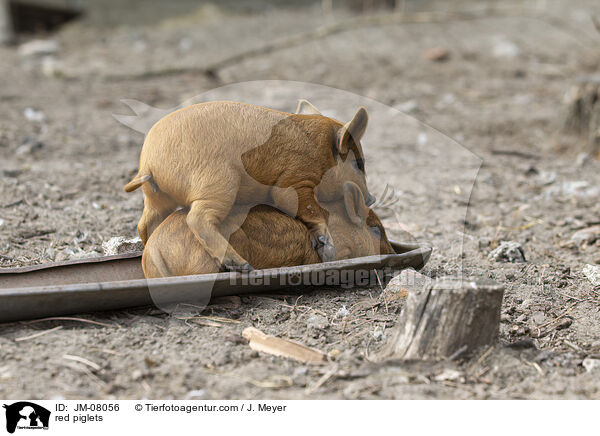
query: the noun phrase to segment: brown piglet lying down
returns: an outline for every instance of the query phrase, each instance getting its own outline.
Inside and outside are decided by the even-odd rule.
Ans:
[[[309,231],[303,223],[269,206],[261,205],[253,207],[246,217],[243,210],[239,212],[234,208],[221,227],[223,234],[230,234],[229,242],[235,250],[257,268],[285,267],[306,264],[319,263],[320,259],[311,242]],[[222,270],[221,266],[207,252],[194,236],[186,223],[187,210],[183,209],[173,213],[153,232],[143,252],[142,264],[146,278],[214,273]],[[329,226],[336,248],[336,260],[362,256],[394,253],[379,219],[371,209],[366,206],[361,190],[353,182],[345,182],[343,200],[322,204],[329,212]]]
[[[363,154],[360,142],[369,120],[366,108],[359,108],[352,120],[345,124],[317,113],[293,114],[242,103],[222,101],[198,104],[175,111],[157,122],[147,134],[141,151],[138,175],[124,187],[128,193],[142,186],[145,197],[144,211],[138,225],[138,232],[144,245],[155,228],[178,207],[189,208],[185,220],[192,233],[210,256],[227,270],[250,270],[252,263],[231,246],[219,229],[235,204],[253,206],[268,203],[298,219],[308,227],[311,241],[323,261],[333,260],[335,254],[328,226],[328,213],[318,203],[342,199],[344,181],[357,183],[369,205],[375,200],[367,191]]]

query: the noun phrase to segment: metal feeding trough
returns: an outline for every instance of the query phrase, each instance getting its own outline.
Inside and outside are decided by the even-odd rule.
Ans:
[[[211,297],[265,292],[286,288],[295,290],[323,286],[340,286],[344,287],[375,286],[390,276],[391,272],[407,268],[421,269],[429,259],[433,248],[418,245],[391,241],[396,254],[355,258],[345,260],[300,266],[258,270],[249,274],[233,273],[221,273],[151,279],[145,279],[141,265],[141,252],[15,268],[0,268],[0,323],[86,312],[121,309],[140,306],[173,304],[203,300],[206,304]]]

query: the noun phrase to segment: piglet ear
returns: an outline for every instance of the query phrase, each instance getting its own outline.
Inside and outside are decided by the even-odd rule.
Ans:
[[[299,98],[297,107],[295,112],[296,114],[315,115],[321,115],[321,112],[313,105],[308,101],[304,99],[300,99]]]
[[[352,223],[358,226],[364,226],[369,210],[366,206],[364,197],[359,187],[353,182],[348,181],[344,183],[344,203],[347,215]]]
[[[337,138],[337,146],[339,153],[343,155],[347,154],[350,147],[349,143],[352,139],[356,144],[361,140],[366,130],[368,122],[368,113],[365,107],[361,106],[357,111],[352,120],[347,123],[338,131]]]

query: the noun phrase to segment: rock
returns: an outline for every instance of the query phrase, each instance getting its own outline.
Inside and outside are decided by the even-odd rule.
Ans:
[[[113,237],[107,241],[103,242],[102,246],[105,256],[115,255],[123,253],[139,251],[143,251],[143,245],[139,237],[131,239],[127,239],[123,237]]]
[[[421,55],[425,59],[437,62],[442,62],[447,61],[450,57],[450,53],[447,49],[439,47],[435,47],[433,48],[429,48],[423,51]]]
[[[393,295],[398,298],[405,297],[411,292],[418,292],[424,289],[428,285],[432,283],[432,279],[410,268],[402,270],[400,274],[392,278],[388,283],[384,290],[384,293],[388,293]]]
[[[395,109],[402,112],[409,113],[414,111],[418,109],[418,104],[416,100],[412,99],[395,105],[394,108]]]
[[[443,370],[443,372],[436,376],[434,378],[435,381],[456,381],[461,379],[463,374],[459,371],[452,369],[447,368]]]
[[[59,48],[57,41],[49,39],[44,40],[42,39],[37,39],[25,43],[19,46],[18,51],[19,55],[25,57],[38,56],[49,55],[54,54],[58,52]]]
[[[549,360],[550,360],[554,357],[554,353],[552,351],[546,350],[542,350],[535,356],[533,360],[536,362],[543,362]]]
[[[344,318],[350,314],[349,310],[347,309],[345,305],[341,305],[343,306],[338,310],[336,314],[336,318]]]
[[[567,317],[560,320],[560,322],[554,327],[558,330],[564,329],[567,328],[572,325],[573,320],[570,318]]]
[[[307,319],[306,323],[309,328],[323,329],[329,326],[329,322],[326,317],[317,314],[313,314]]]
[[[43,122],[45,119],[45,114],[40,110],[36,110],[30,107],[29,107],[24,110],[24,114],[25,118],[29,121],[36,122]]]
[[[587,372],[592,372],[590,371],[596,370],[600,368],[600,359],[590,358],[591,357],[586,357],[582,362],[582,366],[585,368]]]
[[[520,263],[525,263],[526,259],[522,245],[517,242],[513,241],[501,241],[500,245],[495,249],[489,253],[488,258],[491,261],[501,262]]]
[[[518,46],[501,35],[494,37],[493,41],[492,54],[494,57],[513,58],[517,57],[520,53],[520,50]]]
[[[16,151],[16,154],[20,156],[30,154],[41,149],[44,145],[44,143],[33,137],[26,137]]]
[[[386,338],[385,332],[378,326],[377,326],[372,333],[372,337],[377,341],[385,340]]]
[[[540,311],[536,311],[532,313],[531,318],[533,322],[537,325],[543,324],[545,322],[546,318],[544,312]]]
[[[539,186],[547,186],[553,184],[556,180],[557,176],[556,172],[550,171],[551,172],[543,171],[539,173],[539,174],[536,178],[536,185]]]
[[[5,221],[4,219],[0,219],[0,227],[2,227],[4,225]]]
[[[547,199],[558,195],[570,197],[588,198],[600,195],[600,188],[594,186],[590,186],[589,182],[585,181],[566,181],[559,185],[549,187],[543,194]]]
[[[56,77],[60,76],[63,72],[61,69],[61,65],[58,61],[54,56],[46,56],[41,59],[40,69],[42,73],[47,77]]]
[[[600,225],[596,225],[577,231],[571,236],[570,241],[578,245],[584,245],[584,244],[588,245],[593,243],[600,239]]]
[[[197,400],[204,399],[206,394],[205,390],[204,389],[201,389],[197,390],[192,390],[187,393],[185,397],[185,400]]]
[[[596,265],[586,264],[583,269],[583,273],[588,279],[592,284],[594,286],[600,286],[600,266]]]

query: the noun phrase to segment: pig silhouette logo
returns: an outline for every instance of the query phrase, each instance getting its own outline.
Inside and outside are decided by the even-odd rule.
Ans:
[[[43,407],[34,403],[22,401],[8,405],[4,404],[3,406],[6,410],[6,428],[9,433],[14,433],[17,428],[22,429],[48,429],[50,416],[51,412]]]

